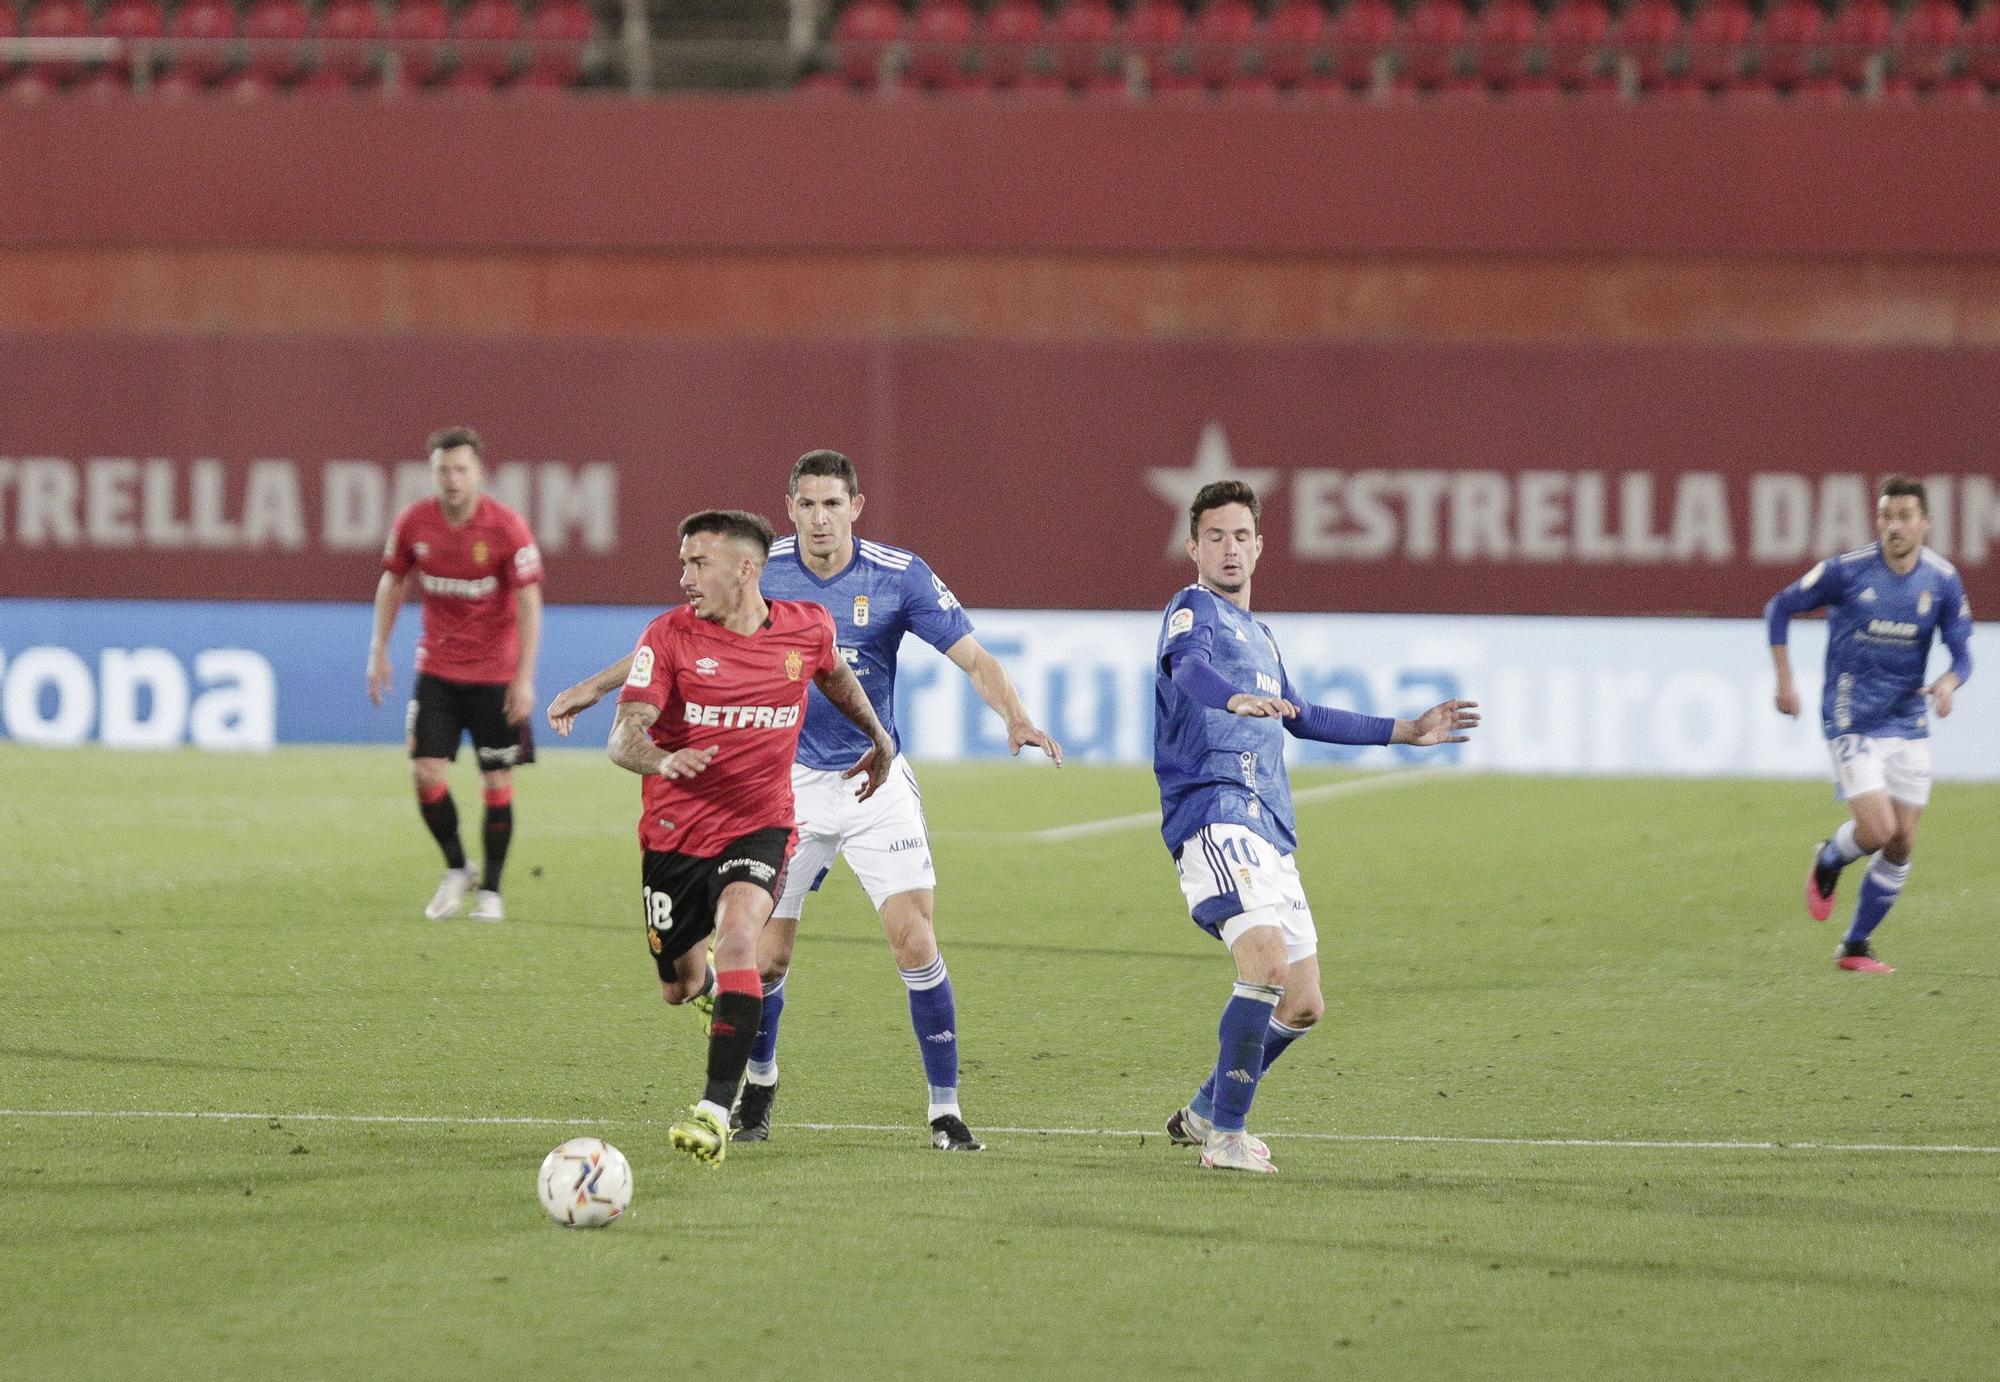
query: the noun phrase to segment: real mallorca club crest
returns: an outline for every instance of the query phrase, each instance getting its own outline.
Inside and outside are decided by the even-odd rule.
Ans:
[[[866,627],[870,621],[870,603],[868,595],[858,595],[854,598],[852,612],[852,623],[858,627]]]
[[[484,540],[476,540],[472,549],[473,561],[475,565],[483,566],[488,562],[490,555],[490,548]]]
[[[785,669],[788,681],[798,681],[801,675],[803,663],[802,653],[795,649],[788,652],[785,661]]]

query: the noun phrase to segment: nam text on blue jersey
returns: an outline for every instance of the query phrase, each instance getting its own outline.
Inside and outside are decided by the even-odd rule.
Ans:
[[[1181,591],[1166,609],[1156,654],[1154,767],[1161,795],[1164,841],[1173,853],[1206,824],[1241,824],[1286,854],[1297,850],[1293,797],[1284,758],[1285,732],[1279,719],[1245,717],[1200,705],[1172,682],[1170,659],[1200,648],[1217,674],[1229,684],[1301,703],[1289,683],[1275,640],[1267,626],[1208,589],[1195,584]]]
[[[1792,615],[1824,606],[1829,627],[1822,705],[1823,733],[1830,739],[1849,734],[1904,738],[1927,737],[1930,723],[1923,691],[1933,638],[1941,639],[1953,658],[1951,668],[1964,683],[1972,673],[1969,640],[1973,618],[1962,580],[1950,562],[1928,549],[1920,549],[1918,562],[1907,575],[1898,575],[1884,559],[1878,542],[1821,562],[1771,600],[1765,609],[1771,645],[1785,645]]]
[[[793,536],[774,542],[760,586],[764,597],[810,601],[824,606],[834,618],[838,651],[857,678],[884,727],[899,746],[894,690],[898,651],[905,633],[912,633],[942,652],[972,632],[972,624],[950,591],[921,558],[908,551],[857,538],[853,559],[838,573],[822,580],[804,565]],[[815,688],[811,688],[796,761],[812,769],[845,771],[869,748],[867,738]]]

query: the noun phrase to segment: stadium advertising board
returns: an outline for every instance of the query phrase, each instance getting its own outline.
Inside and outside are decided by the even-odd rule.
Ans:
[[[369,594],[388,518],[426,487],[421,438],[441,422],[475,422],[492,444],[491,490],[525,512],[548,560],[552,601],[645,604],[673,591],[676,520],[705,505],[758,508],[782,520],[784,467],[803,449],[831,445],[861,460],[868,536],[920,550],[966,599],[995,608],[1144,608],[1184,577],[1184,503],[1202,481],[1238,475],[1266,498],[1262,607],[1297,611],[1748,616],[1820,556],[1870,541],[1875,477],[1902,469],[1932,482],[1933,546],[1960,564],[1976,610],[2000,607],[2000,480],[1985,447],[2000,431],[2000,350],[1097,344],[492,341],[308,337],[249,340],[97,336],[0,337],[0,366],[15,385],[0,433],[0,590],[22,597],[353,600]]]
[[[1367,713],[1405,715],[1452,695],[1480,699],[1488,719],[1470,745],[1433,750],[1293,744],[1296,761],[1386,768],[1408,763],[1526,772],[1822,777],[1827,763],[1815,713],[1794,723],[1776,715],[1761,621],[1287,614],[1269,616],[1303,696]],[[53,746],[260,748],[287,742],[400,743],[416,628],[415,612],[400,622],[392,652],[397,688],[381,708],[368,703],[362,674],[371,616],[367,605],[223,603],[0,601],[0,732],[13,741]],[[974,613],[979,638],[1008,665],[1032,714],[1080,761],[1150,763],[1157,613],[1032,611]],[[1003,728],[956,670],[921,643],[906,642],[897,710],[906,747],[917,758],[959,760],[1005,755]],[[625,654],[655,609],[567,606],[549,611],[539,680],[542,698]],[[2000,778],[2000,736],[1992,733],[1990,678],[1975,676],[1950,719],[1935,726],[1940,778]],[[1808,706],[1816,709],[1825,625],[1812,620],[1794,626],[1794,661]],[[595,748],[609,730],[602,708],[583,722],[579,742]],[[1974,646],[2000,647],[2000,623],[1978,630]]]

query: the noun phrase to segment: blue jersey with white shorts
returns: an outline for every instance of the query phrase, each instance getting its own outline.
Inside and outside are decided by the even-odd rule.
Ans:
[[[838,652],[857,677],[876,714],[900,752],[894,691],[898,650],[905,633],[914,633],[942,653],[974,630],[956,598],[921,558],[905,550],[857,538],[854,557],[844,569],[824,581],[803,565],[794,535],[774,542],[760,585],[765,598],[803,600],[823,605],[834,619]],[[870,747],[867,736],[811,687],[796,762],[813,769],[845,771]]]
[[[1161,795],[1164,842],[1173,853],[1205,825],[1240,824],[1287,855],[1297,849],[1294,808],[1284,754],[1286,736],[1281,719],[1240,716],[1196,703],[1171,681],[1169,659],[1198,648],[1206,651],[1212,669],[1225,681],[1246,691],[1300,702],[1285,672],[1275,639],[1266,625],[1200,584],[1183,589],[1167,607],[1156,655],[1154,768]]]
[[[1930,718],[1923,692],[1933,637],[1941,638],[1953,656],[1952,668],[1963,682],[1970,678],[1971,609],[1961,578],[1952,563],[1928,549],[1920,549],[1917,565],[1906,575],[1898,575],[1888,565],[1876,543],[1823,561],[1772,599],[1765,611],[1772,646],[1785,644],[1792,615],[1825,606],[1829,627],[1822,705],[1823,732],[1829,740],[1852,734],[1881,738],[1927,738]]]

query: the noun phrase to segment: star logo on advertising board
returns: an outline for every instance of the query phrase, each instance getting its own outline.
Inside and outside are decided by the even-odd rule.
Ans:
[[[1268,489],[1281,473],[1277,469],[1235,467],[1224,429],[1220,423],[1211,419],[1203,429],[1190,467],[1148,467],[1146,478],[1147,487],[1176,510],[1164,553],[1169,559],[1183,559],[1186,536],[1186,509],[1203,485],[1233,478],[1248,483],[1258,494],[1260,501],[1268,502],[1271,496]]]

